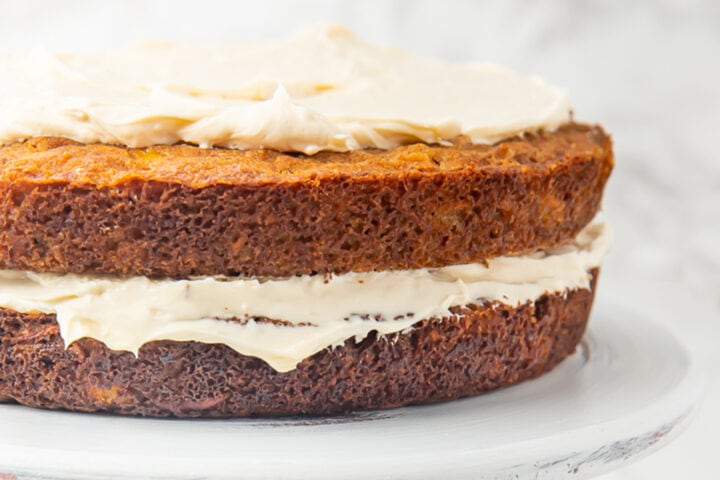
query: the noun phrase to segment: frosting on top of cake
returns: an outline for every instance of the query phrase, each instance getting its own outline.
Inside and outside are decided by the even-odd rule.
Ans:
[[[316,27],[284,41],[247,42],[233,45],[196,47],[170,44],[147,44],[101,54],[54,54],[44,51],[0,57],[0,145],[38,136],[60,136],[87,143],[106,143],[137,147],[185,142],[206,147],[216,146],[240,149],[264,148],[308,153],[377,147],[388,148],[413,142],[442,143],[464,134],[476,143],[490,143],[529,131],[552,130],[571,120],[567,94],[535,77],[522,76],[494,65],[474,63],[450,63],[420,58],[403,51],[364,43],[341,26]]]

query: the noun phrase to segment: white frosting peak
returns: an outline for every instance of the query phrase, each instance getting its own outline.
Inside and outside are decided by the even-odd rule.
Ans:
[[[341,27],[333,26],[311,29],[285,41],[248,42],[231,46],[195,47],[166,44],[146,44],[103,54],[76,55],[41,52],[0,57],[0,144],[42,135],[61,136],[84,142],[103,142],[138,147],[179,142],[244,149],[263,148],[314,153],[321,150],[340,151],[371,147],[388,148],[411,142],[441,143],[462,134],[477,143],[489,143],[526,131],[555,128],[571,119],[567,95],[536,78],[521,76],[496,66],[481,64],[455,64],[419,58],[403,51],[366,44]]]

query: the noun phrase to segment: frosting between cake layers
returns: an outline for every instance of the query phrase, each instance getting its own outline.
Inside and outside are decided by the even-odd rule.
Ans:
[[[36,312],[55,313],[66,346],[83,337],[98,339],[112,349],[137,353],[144,344],[156,340],[192,341],[224,344],[244,355],[258,357],[280,372],[293,370],[300,361],[329,346],[337,346],[353,336],[358,342],[373,330],[386,334],[403,331],[423,319],[449,316],[451,307],[493,301],[515,305],[538,299],[542,294],[589,287],[590,270],[599,266],[611,243],[611,231],[604,222],[596,221],[585,228],[571,245],[530,255],[494,258],[483,264],[457,265],[434,269],[353,273],[331,276],[305,276],[267,280],[207,277],[185,280],[155,280],[144,277],[118,278],[114,277],[49,274],[15,271],[0,271],[0,306],[24,313]],[[261,318],[281,320],[293,325],[279,325],[255,320]]]
[[[41,136],[60,136],[87,143],[107,143],[138,147],[185,142],[206,147],[216,146],[240,149],[266,148],[311,154],[322,150],[339,151],[373,147],[388,148],[414,142],[441,143],[463,134],[476,143],[490,143],[528,131],[552,130],[570,120],[570,105],[565,93],[534,77],[522,76],[493,65],[472,63],[449,63],[419,58],[402,51],[363,43],[341,27],[314,28],[285,41],[248,42],[232,46],[196,47],[162,44],[149,44],[102,54],[72,55],[36,51],[28,55],[13,55],[0,58],[0,144]]]

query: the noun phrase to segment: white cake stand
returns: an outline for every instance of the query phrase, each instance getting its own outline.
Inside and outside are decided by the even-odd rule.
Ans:
[[[701,392],[699,376],[685,350],[661,327],[626,309],[597,307],[581,349],[552,372],[539,379],[482,396],[437,405],[405,408],[358,414],[347,417],[232,420],[163,420],[43,411],[12,405],[0,405],[0,479],[114,479],[137,478],[178,479],[511,479],[540,479],[587,478],[613,469],[663,446],[689,423]]]

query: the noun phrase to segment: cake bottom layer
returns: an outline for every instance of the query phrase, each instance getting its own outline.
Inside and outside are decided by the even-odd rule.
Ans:
[[[259,415],[332,414],[442,401],[476,394],[530,379],[549,370],[574,351],[583,334],[592,305],[597,270],[593,270],[592,288],[547,294],[517,307],[494,302],[453,309],[454,317],[421,321],[405,332],[381,336],[372,333],[358,344],[350,338],[342,346],[322,351],[302,361],[295,370],[279,374],[261,360],[239,354],[227,346],[192,342],[154,341],[141,347],[138,357],[128,352],[113,351],[94,339],[84,338],[65,347],[53,314],[22,314],[8,309],[0,310],[0,398],[35,407],[89,412],[100,411],[131,415],[193,417],[234,417]]]

